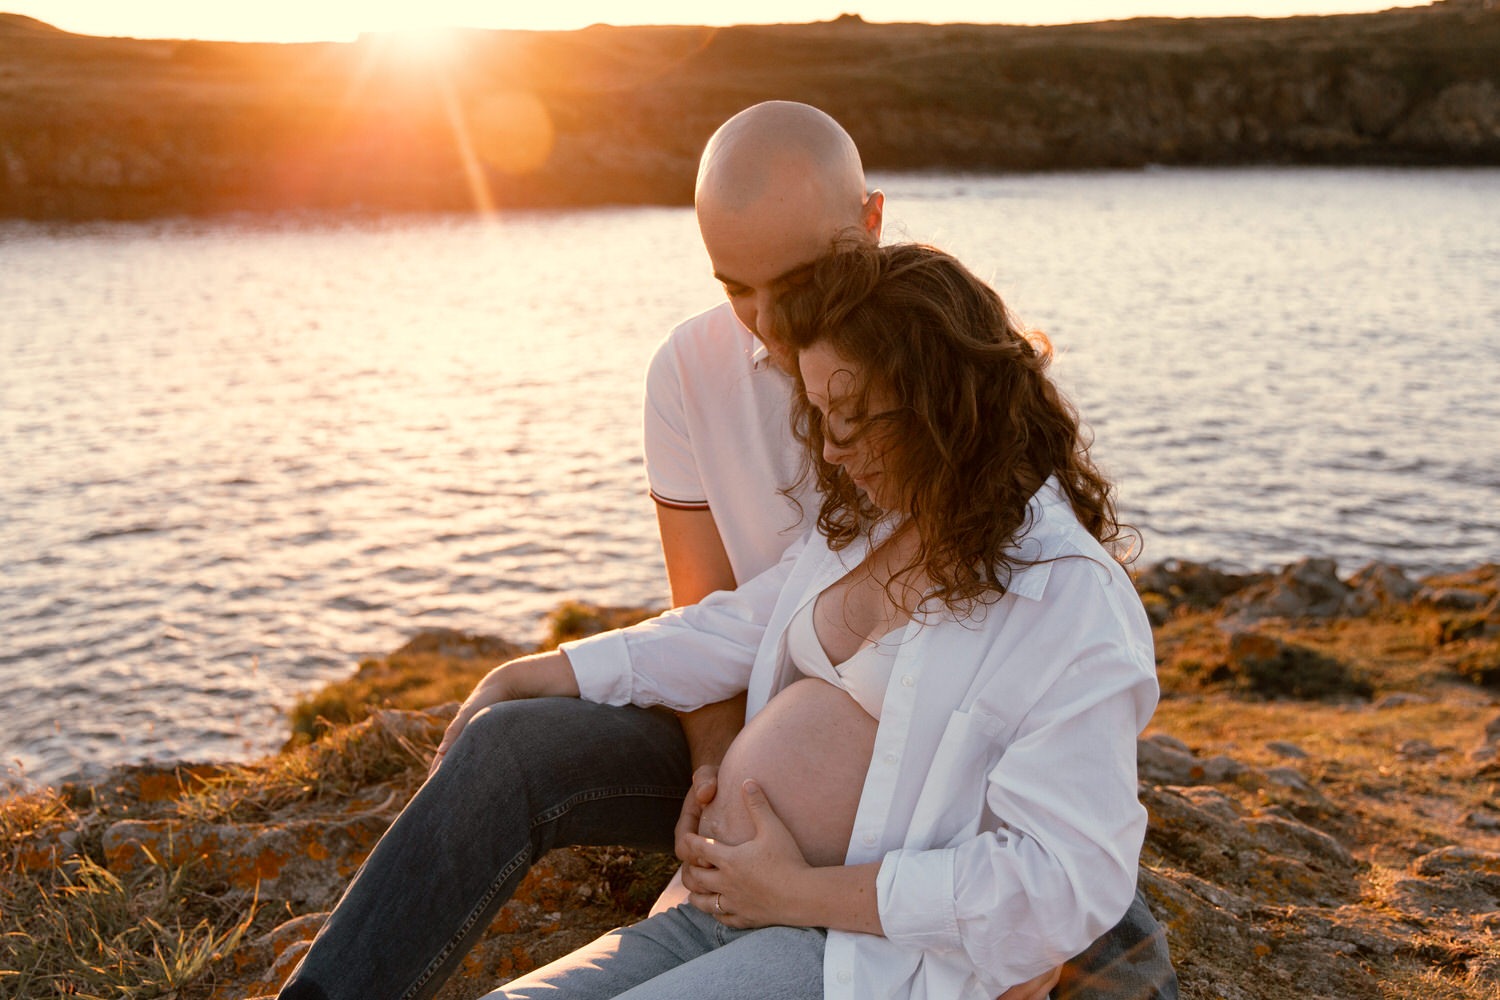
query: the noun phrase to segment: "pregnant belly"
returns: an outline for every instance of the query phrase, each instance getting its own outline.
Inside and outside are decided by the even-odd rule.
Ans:
[[[819,867],[843,864],[873,746],[878,723],[841,689],[817,679],[802,679],[782,690],[749,722],[732,743],[720,767],[718,794],[705,810],[699,831],[724,843],[735,844],[751,839],[755,828],[742,799],[742,782],[752,777],[762,786],[772,807],[791,832],[809,863]]]

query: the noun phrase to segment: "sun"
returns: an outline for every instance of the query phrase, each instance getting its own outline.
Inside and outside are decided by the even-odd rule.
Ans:
[[[388,30],[370,33],[369,37],[375,41],[383,54],[393,62],[413,67],[432,67],[447,64],[458,54],[460,32],[454,28],[429,25],[413,25]]]

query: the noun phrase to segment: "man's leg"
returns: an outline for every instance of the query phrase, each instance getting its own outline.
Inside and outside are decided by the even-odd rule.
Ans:
[[[1064,966],[1059,983],[1052,992],[1053,1000],[1176,1000],[1178,993],[1177,978],[1171,964],[1164,930],[1151,913],[1139,889],[1132,905],[1118,925]]]
[[[575,699],[537,699],[496,704],[475,717],[439,767],[411,800],[365,861],[280,995],[283,1000],[408,1000],[431,996],[444,982],[538,858],[556,846],[615,845],[671,851],[674,826],[690,781],[690,757],[678,723],[669,713],[597,705]]]

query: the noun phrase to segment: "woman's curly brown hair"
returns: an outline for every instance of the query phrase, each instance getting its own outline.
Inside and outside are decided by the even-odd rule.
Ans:
[[[906,569],[925,575],[933,597],[958,614],[1003,596],[1012,571],[1026,564],[1014,546],[1027,527],[1028,501],[1039,485],[1054,475],[1084,528],[1118,555],[1122,536],[1109,483],[1092,462],[1077,413],[1047,376],[1052,346],[1041,333],[1024,333],[996,293],[949,254],[919,243],[877,247],[866,242],[841,242],[827,255],[783,278],[769,316],[774,337],[798,351],[823,341],[863,376],[850,404],[857,435],[877,434],[887,476],[903,496],[902,512],[918,534],[917,552]],[[826,426],[798,374],[792,416],[794,433],[806,448],[804,475],[813,474],[822,499],[816,525],[835,550],[845,548],[883,517],[841,467],[823,460]],[[881,413],[868,414],[871,395],[881,397]]]

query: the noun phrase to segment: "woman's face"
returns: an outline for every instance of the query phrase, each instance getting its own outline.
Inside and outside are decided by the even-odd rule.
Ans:
[[[900,490],[885,462],[890,438],[876,426],[863,434],[870,419],[892,408],[890,394],[874,387],[862,397],[863,371],[861,366],[840,356],[825,340],[799,352],[798,363],[809,400],[821,416],[823,429],[823,458],[827,463],[840,466],[876,507],[888,512],[900,503]]]

